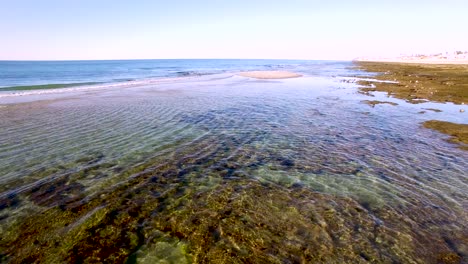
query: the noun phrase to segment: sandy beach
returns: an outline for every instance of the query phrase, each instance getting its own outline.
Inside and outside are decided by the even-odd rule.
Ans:
[[[251,71],[247,72],[242,72],[237,75],[239,75],[245,77],[260,79],[280,79],[293,78],[302,77],[302,75],[296,73],[285,71]]]

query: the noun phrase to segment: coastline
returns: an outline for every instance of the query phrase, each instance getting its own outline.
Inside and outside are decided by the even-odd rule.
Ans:
[[[465,73],[468,69],[468,65],[464,64],[422,64],[385,62],[363,61],[353,61],[356,68],[372,75],[366,76],[372,79],[357,81],[361,85],[360,90],[365,93],[377,91],[386,92],[393,97],[405,100],[411,103],[421,103],[429,101],[445,103],[449,102],[462,105],[468,103],[468,77]]]
[[[468,65],[463,63],[443,63],[413,63],[382,61],[377,62],[373,61],[354,61],[356,67],[371,74],[377,73],[377,75],[368,76],[372,78],[358,81],[361,93],[372,96],[372,92],[385,92],[392,97],[404,100],[409,103],[415,104],[419,104],[427,102],[452,103],[460,106],[460,115],[465,114],[465,106],[468,102],[468,76],[465,74],[468,70]],[[468,125],[466,122],[458,123],[453,123],[442,120],[428,120],[422,123],[423,127],[434,130],[449,136],[446,141],[457,144],[460,149],[468,150]],[[367,101],[372,104],[389,102],[383,102]]]
[[[167,77],[157,78],[145,78],[136,80],[104,83],[87,84],[79,85],[71,84],[57,85],[59,84],[26,86],[24,87],[31,87],[30,89],[6,90],[0,89],[0,105],[30,102],[40,100],[49,100],[47,99],[69,96],[73,94],[99,91],[120,90],[134,87],[157,86],[167,84],[194,81],[205,81],[214,78],[228,78],[234,75],[232,74],[226,74],[217,74],[198,76]],[[51,86],[56,86],[51,88],[41,88],[44,87],[49,87]]]
[[[412,57],[403,57],[387,58],[371,57],[367,57],[357,58],[352,61],[357,62],[362,62],[389,63],[412,64],[437,64],[460,65],[468,65],[468,58],[443,58],[431,56],[425,57],[416,57],[410,56]]]

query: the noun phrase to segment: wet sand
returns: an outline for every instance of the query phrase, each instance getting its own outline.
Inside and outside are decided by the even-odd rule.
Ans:
[[[243,72],[239,73],[240,76],[252,78],[261,79],[278,79],[295,78],[303,76],[301,75],[296,73],[285,71],[251,71],[247,72]]]

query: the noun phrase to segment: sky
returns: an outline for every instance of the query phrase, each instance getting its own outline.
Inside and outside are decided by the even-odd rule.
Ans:
[[[395,0],[391,1],[345,0],[318,1],[314,0],[239,0],[233,1],[211,0],[38,0],[0,0],[0,60],[73,60],[104,59],[176,59],[209,58],[270,59],[315,59],[348,60],[362,56],[376,56],[385,57],[405,54],[451,52],[458,50],[468,50],[468,0]]]

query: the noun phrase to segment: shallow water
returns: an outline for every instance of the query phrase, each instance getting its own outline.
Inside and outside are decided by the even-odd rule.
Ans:
[[[394,99],[398,106],[384,105],[370,106],[361,102],[371,97],[358,93],[355,84],[341,82],[340,76],[355,75],[346,63],[335,63],[333,67],[312,67],[303,78],[270,81],[249,79],[230,74],[212,75],[193,79],[130,87],[65,93],[59,98],[43,94],[43,100],[17,104],[4,104],[0,109],[0,226],[2,233],[0,248],[4,260],[13,262],[39,260],[43,262],[122,261],[149,263],[165,260],[175,263],[212,261],[293,262],[396,262],[415,263],[434,262],[457,263],[467,260],[468,154],[442,139],[438,133],[421,127],[422,122],[438,116],[453,122],[468,122],[466,115],[458,112],[459,106],[432,103],[413,105]],[[419,114],[422,108],[440,108],[444,112]]]

